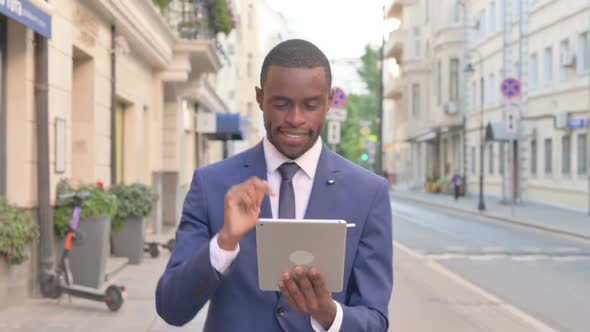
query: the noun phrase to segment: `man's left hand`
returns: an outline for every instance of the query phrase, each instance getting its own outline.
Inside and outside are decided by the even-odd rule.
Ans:
[[[319,271],[314,266],[307,272],[302,266],[296,266],[292,273],[284,273],[282,279],[279,283],[279,288],[293,309],[302,313],[309,313],[315,321],[316,321],[327,330],[332,324],[335,318],[337,310],[335,302],[333,301],[331,293],[326,290],[323,277]]]

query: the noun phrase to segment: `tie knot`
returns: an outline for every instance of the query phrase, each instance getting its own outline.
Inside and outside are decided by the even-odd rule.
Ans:
[[[278,169],[279,172],[282,178],[282,180],[286,181],[290,181],[298,170],[299,170],[299,166],[296,163],[292,162],[286,162],[281,165]]]

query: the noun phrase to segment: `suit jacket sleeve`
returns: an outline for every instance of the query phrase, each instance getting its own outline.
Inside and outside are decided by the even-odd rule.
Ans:
[[[343,319],[341,331],[387,331],[389,323],[388,318],[388,306],[393,285],[393,263],[392,217],[388,183],[382,180],[379,184],[369,212],[368,219],[363,229],[355,260],[353,265],[347,300],[347,305],[342,305],[343,313]]]
[[[183,325],[192,320],[197,313],[212,296],[224,277],[211,266],[209,243],[212,237],[207,207],[207,198],[203,186],[202,175],[198,169],[194,174],[190,190],[184,203],[181,221],[176,234],[176,245],[165,271],[158,283],[156,291],[156,308],[159,315],[169,324],[177,326]]]

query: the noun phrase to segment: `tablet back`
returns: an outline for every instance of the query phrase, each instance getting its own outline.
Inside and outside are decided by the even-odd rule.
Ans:
[[[346,241],[346,222],[342,220],[300,220],[278,219],[260,219],[256,227],[256,232],[258,267],[259,286],[261,290],[270,291],[278,291],[278,284],[283,272],[291,272],[296,265],[307,267],[316,266],[324,277],[327,289],[331,292],[342,292]]]

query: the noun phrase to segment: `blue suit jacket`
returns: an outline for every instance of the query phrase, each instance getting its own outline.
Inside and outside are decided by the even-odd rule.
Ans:
[[[265,179],[267,172],[262,143],[255,147],[231,158],[195,171],[190,190],[184,203],[182,218],[176,234],[176,246],[164,273],[159,280],[156,292],[156,305],[158,314],[169,324],[180,326],[190,321],[209,299],[210,306],[204,331],[312,331],[309,315],[295,312],[279,292],[266,292],[259,290],[255,230],[246,235],[240,243],[240,253],[224,275],[217,272],[211,265],[209,247],[210,239],[221,230],[224,223],[224,196],[229,189],[253,176]],[[385,180],[354,164],[331,151],[323,145],[305,218],[322,219],[343,219],[356,224],[355,228],[348,229],[347,236],[343,292],[333,294],[334,299],[341,304],[343,311],[342,331],[386,331],[388,327],[388,305],[393,285],[392,250],[392,218],[388,186]],[[266,196],[261,209],[261,218],[272,218],[270,200]],[[335,180],[334,184],[327,184],[328,180]]]

